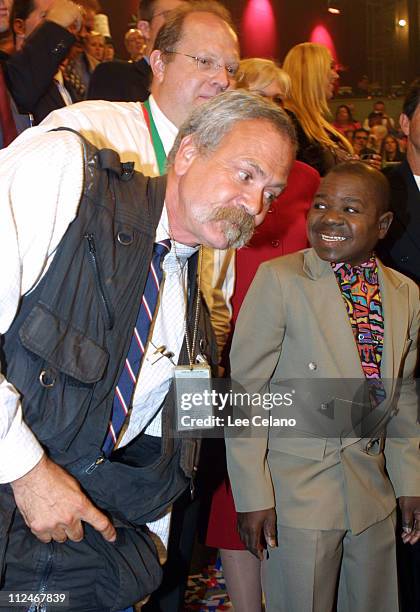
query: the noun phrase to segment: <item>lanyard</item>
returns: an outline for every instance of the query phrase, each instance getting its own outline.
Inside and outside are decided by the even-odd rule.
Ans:
[[[156,127],[150,107],[149,100],[147,100],[141,104],[142,109],[145,120],[148,128],[155,153],[159,171],[159,174],[162,175],[166,173],[166,154],[160,137]]]

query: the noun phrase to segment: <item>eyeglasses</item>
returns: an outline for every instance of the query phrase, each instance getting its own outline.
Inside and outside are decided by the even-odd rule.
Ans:
[[[366,141],[368,140],[368,136],[364,135],[356,135],[355,134],[354,139],[361,140],[366,140]]]
[[[239,66],[235,64],[232,65],[220,64],[215,60],[207,57],[201,56],[195,56],[188,54],[171,50],[165,50],[164,53],[172,54],[176,54],[181,55],[193,59],[196,63],[198,71],[205,73],[209,75],[215,75],[219,70],[223,68],[227,73],[229,78],[233,80],[237,78]]]

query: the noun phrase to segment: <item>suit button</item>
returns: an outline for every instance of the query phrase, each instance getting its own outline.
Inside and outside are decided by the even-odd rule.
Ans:
[[[407,263],[409,259],[409,257],[405,255],[401,257],[401,262],[403,263]]]
[[[278,248],[280,244],[279,240],[272,240],[271,243],[272,247],[277,248]]]
[[[308,364],[308,368],[312,371],[315,371],[317,368],[317,364],[315,362],[311,362]]]

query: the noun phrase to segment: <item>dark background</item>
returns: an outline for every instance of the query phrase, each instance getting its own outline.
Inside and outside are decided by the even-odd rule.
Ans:
[[[371,81],[378,81],[387,87],[418,76],[420,71],[420,0],[341,0],[341,14],[336,16],[327,12],[328,0],[225,0],[224,4],[229,8],[240,33],[243,55],[252,55],[258,38],[264,39],[264,28],[257,28],[256,33],[245,35],[243,28],[243,13],[251,2],[257,21],[259,12],[271,4],[275,20],[275,41],[270,53],[265,54],[281,62],[289,49],[295,44],[309,40],[313,27],[323,25],[328,31],[336,47],[338,61],[344,68],[341,80],[342,84],[354,85],[362,74],[367,74]],[[126,58],[123,42],[123,37],[133,14],[137,14],[138,0],[101,0],[103,10],[109,17],[111,31],[120,57]],[[403,29],[396,24],[399,18],[405,18],[409,25]]]

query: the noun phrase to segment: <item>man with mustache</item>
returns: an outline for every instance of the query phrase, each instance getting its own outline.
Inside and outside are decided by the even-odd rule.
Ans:
[[[196,109],[180,130],[168,161],[168,178],[147,179],[137,173],[130,179],[132,168],[107,151],[96,156],[84,151],[78,135],[57,131],[21,138],[2,154],[0,183],[7,213],[1,226],[1,261],[8,263],[2,274],[0,322],[3,344],[1,395],[0,479],[4,484],[0,498],[3,518],[0,545],[5,573],[4,590],[40,589],[70,591],[70,609],[91,612],[123,608],[156,588],[159,575],[148,533],[143,532],[144,516],[157,519],[189,483],[179,470],[181,440],[167,437],[173,403],[169,392],[176,362],[190,369],[201,351],[211,362],[214,352],[195,280],[199,244],[217,248],[240,246],[263,219],[269,206],[285,186],[295,148],[294,131],[284,114],[255,95],[228,91]],[[137,331],[133,343],[145,348],[139,376],[128,404],[117,392],[123,372],[133,376],[127,347],[141,302],[152,319],[146,342]],[[147,287],[157,285],[158,269],[164,270],[156,309],[148,306]],[[194,466],[193,450],[187,441],[180,465],[191,476]],[[128,408],[127,419],[115,428],[113,401]],[[149,427],[162,408],[163,441]],[[159,266],[152,257],[153,243],[169,251]],[[108,169],[101,181],[95,168]],[[88,568],[95,568],[95,580]]]
[[[386,612],[399,610],[395,544],[395,509],[397,496],[403,519],[402,541],[412,545],[420,540],[420,459],[416,393],[413,374],[417,357],[420,308],[419,289],[409,278],[382,265],[374,253],[376,242],[385,236],[393,217],[388,209],[389,191],[386,179],[377,171],[359,162],[348,162],[335,167],[324,177],[308,215],[307,228],[311,248],[262,264],[245,299],[237,320],[231,354],[232,377],[249,392],[290,393],[292,404],[275,403],[270,412],[257,413],[253,429],[243,437],[232,435],[226,439],[228,467],[237,512],[240,536],[249,551],[264,561],[264,583],[267,611],[323,612],[333,610],[338,589],[338,611],[370,612],[373,608]],[[293,417],[295,426],[288,433],[279,426],[280,417]]]
[[[163,24],[157,35],[153,50],[150,54],[150,63],[153,73],[150,96],[147,103],[94,101],[87,101],[53,112],[42,122],[40,130],[63,126],[70,127],[80,132],[95,146],[108,147],[118,152],[123,162],[134,161],[136,169],[149,177],[164,173],[166,158],[175,140],[179,127],[193,109],[225,91],[234,88],[236,73],[239,63],[239,48],[237,36],[232,26],[229,12],[220,4],[212,0],[201,0],[193,3],[185,3],[167,14],[158,16],[150,22],[155,37],[158,22]],[[194,519],[182,509],[180,519],[171,521],[173,525],[186,525],[175,538],[183,541],[185,550],[180,551],[169,543],[169,559],[165,566],[165,573],[173,584],[177,581],[173,576],[183,571],[182,583],[186,581],[187,567],[194,539]],[[159,416],[149,425],[149,432],[156,436],[162,435]],[[175,605],[165,593],[164,598],[168,600],[164,609],[174,612]],[[181,507],[182,499],[176,504]],[[174,513],[179,512],[175,506]]]

